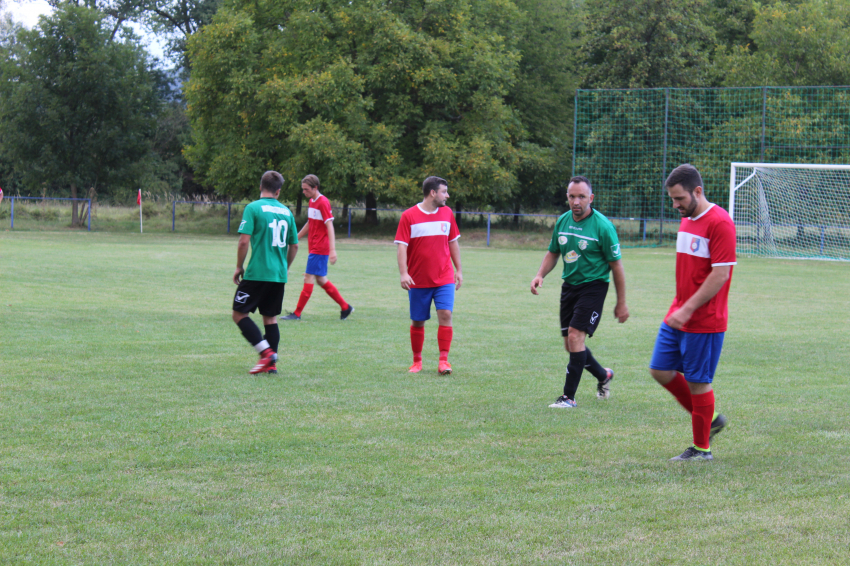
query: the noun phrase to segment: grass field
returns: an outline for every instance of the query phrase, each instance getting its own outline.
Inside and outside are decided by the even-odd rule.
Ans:
[[[338,321],[338,306],[317,289],[300,322],[282,326],[280,375],[248,376],[256,357],[230,319],[235,237],[69,232],[0,232],[0,407],[0,564],[211,564],[256,565],[277,564],[847,564],[850,556],[850,345],[850,280],[847,263],[773,261],[741,258],[732,281],[730,326],[715,384],[718,404],[731,423],[713,444],[714,463],[668,463],[690,443],[689,418],[646,372],[656,329],[673,296],[673,250],[624,250],[631,320],[614,324],[608,302],[599,332],[588,342],[599,360],[616,371],[610,401],[596,401],[592,376],[583,379],[574,411],[547,408],[560,393],[566,361],[557,322],[558,278],[550,275],[538,298],[527,291],[543,252],[462,247],[465,282],[457,296],[451,377],[436,375],[436,321],[426,327],[425,372],[411,378],[406,295],[398,286],[393,245],[342,242],[330,278],[357,310],[347,322]],[[300,290],[305,255],[297,257],[284,305],[291,310]]]

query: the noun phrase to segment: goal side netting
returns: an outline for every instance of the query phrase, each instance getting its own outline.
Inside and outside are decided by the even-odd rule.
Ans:
[[[736,225],[738,253],[780,258],[846,260],[850,262],[850,165],[823,165],[732,163],[730,175],[730,196],[729,211]]]

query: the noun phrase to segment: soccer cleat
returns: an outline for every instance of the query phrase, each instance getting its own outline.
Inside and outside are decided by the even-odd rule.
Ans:
[[[291,320],[300,321],[301,317],[300,316],[295,314],[296,313],[291,313],[285,317],[281,317],[281,320]]]
[[[452,372],[452,367],[448,361],[444,361],[440,360],[438,368],[438,373],[441,375],[450,375]]]
[[[268,371],[271,366],[275,366],[278,359],[277,354],[270,348],[268,348],[260,354],[260,358],[258,362],[249,372],[251,374],[256,374]]]
[[[699,460],[706,461],[714,460],[710,451],[704,451],[696,449],[694,446],[691,446],[680,455],[670,459],[670,461],[688,461],[692,460],[699,461]]]
[[[718,413],[716,417],[713,419],[711,424],[709,442],[719,433],[724,429],[728,422],[728,419],[723,415]]]
[[[342,320],[346,320],[349,315],[354,311],[354,307],[349,304],[347,308],[343,310],[341,310],[340,319]]]
[[[598,399],[608,399],[610,396],[610,383],[614,376],[613,370],[609,368],[605,368],[607,376],[604,380],[598,382],[597,391],[597,395],[596,395]]]
[[[416,361],[410,366],[409,371],[409,373],[419,373],[422,369],[422,361]]]
[[[570,399],[565,396],[567,395],[563,395],[557,398],[555,403],[549,405],[550,408],[576,408],[577,404],[575,400]]]
[[[276,364],[271,364],[265,371],[265,373],[272,374],[277,374],[278,372],[276,366]]]

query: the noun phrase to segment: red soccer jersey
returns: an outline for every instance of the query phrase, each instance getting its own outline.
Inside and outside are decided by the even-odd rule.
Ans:
[[[329,246],[328,231],[326,222],[334,219],[329,200],[325,196],[320,194],[315,199],[311,199],[308,206],[308,252],[313,254],[324,255],[329,255],[330,250]]]
[[[449,207],[441,207],[432,213],[425,212],[418,204],[406,210],[402,215],[394,243],[408,246],[407,255],[408,272],[414,283],[411,288],[423,288],[436,287],[454,283],[454,273],[449,250],[449,243],[458,239],[460,234],[456,224],[454,214]]]
[[[695,220],[688,217],[681,219],[677,240],[676,279],[676,296],[664,320],[694,295],[706,279],[714,266],[736,266],[736,236],[734,223],[727,212],[719,206],[713,204]],[[728,294],[731,282],[731,267],[730,277],[714,297],[697,309],[682,330],[693,333],[717,333],[726,331],[728,320]]]

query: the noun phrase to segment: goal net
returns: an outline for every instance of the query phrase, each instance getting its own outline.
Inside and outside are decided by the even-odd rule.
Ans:
[[[776,258],[850,260],[850,165],[763,164],[757,163],[731,163],[729,212],[736,224],[738,252]]]

